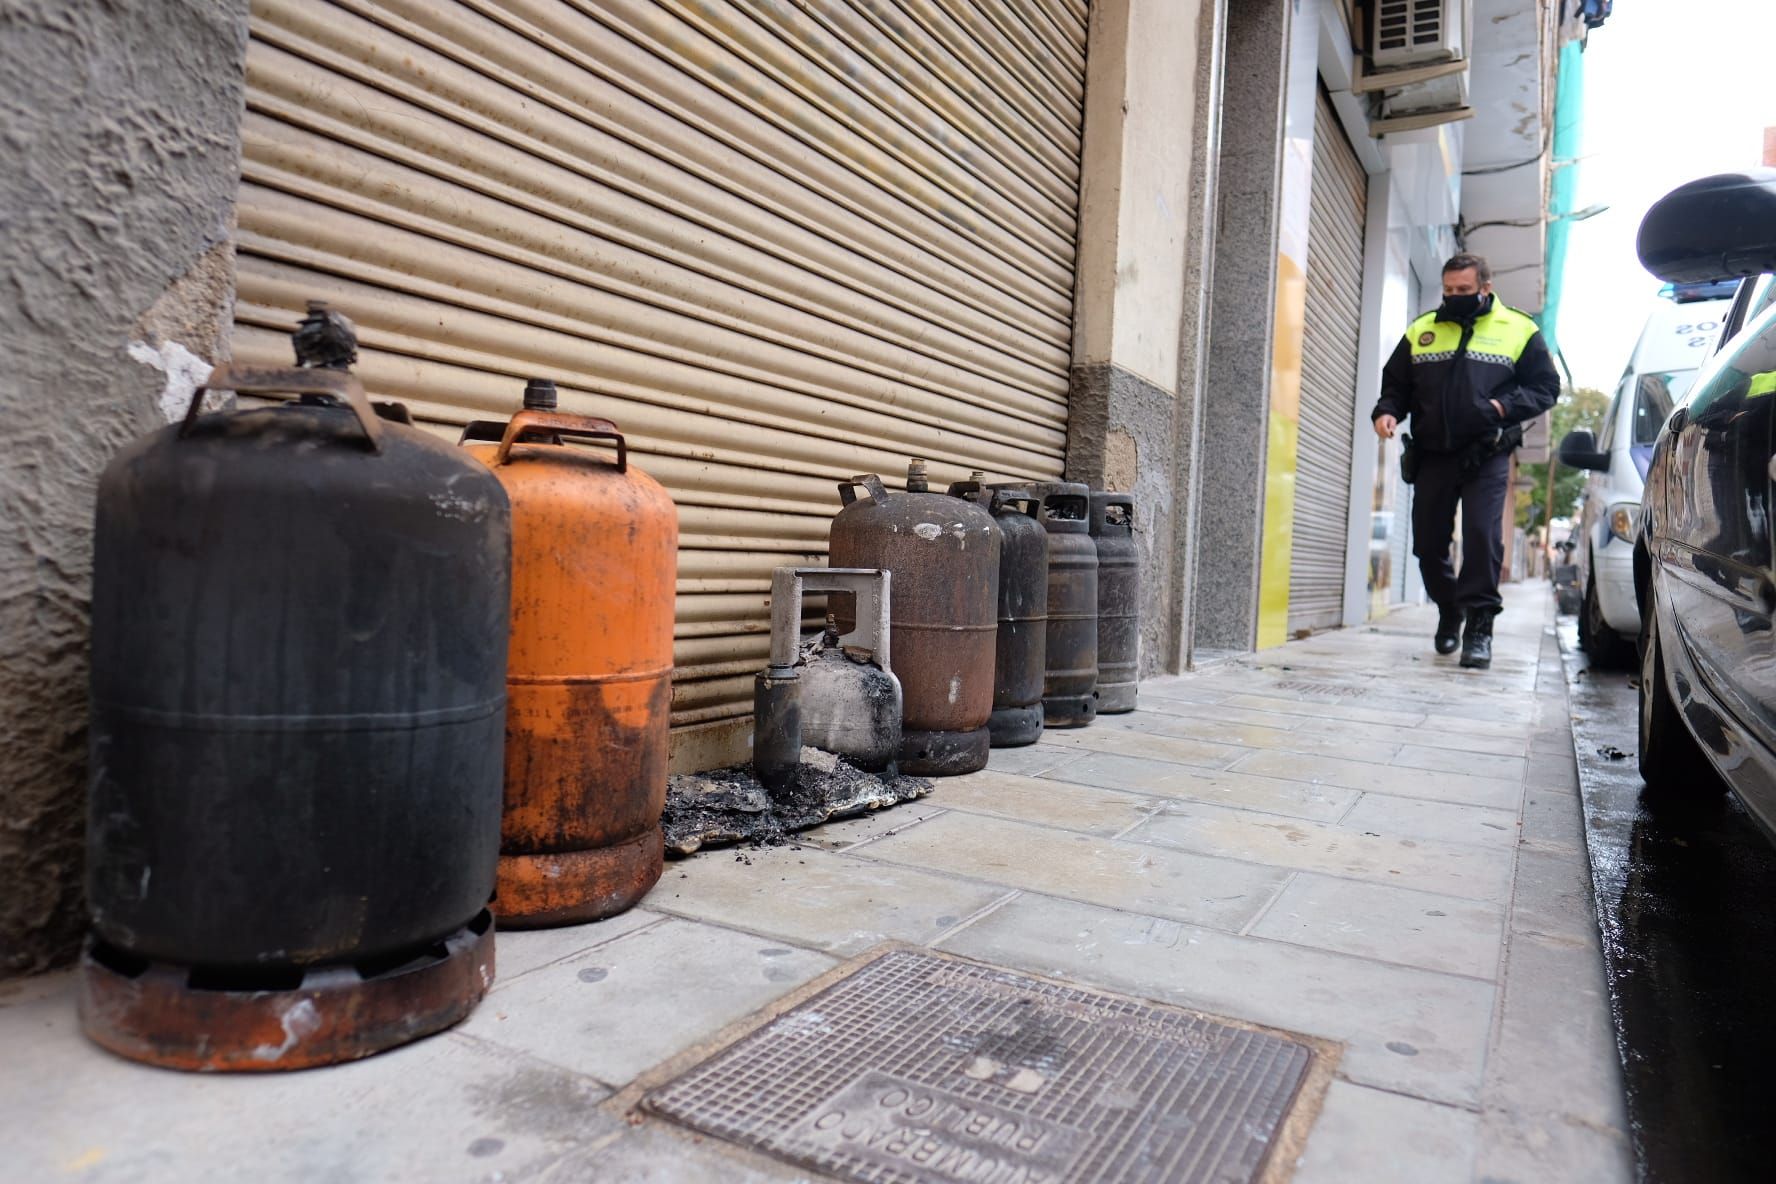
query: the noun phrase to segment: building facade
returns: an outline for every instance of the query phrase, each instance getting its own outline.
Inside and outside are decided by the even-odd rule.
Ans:
[[[746,759],[753,675],[767,656],[769,572],[779,564],[819,562],[840,479],[873,470],[894,484],[910,456],[929,460],[934,481],[1074,478],[1139,495],[1144,671],[1150,674],[1360,621],[1416,594],[1397,458],[1366,426],[1382,363],[1409,317],[1436,301],[1439,263],[1460,243],[1495,256],[1508,302],[1539,313],[1555,60],[1582,26],[1563,0],[858,0],[683,3],[667,0],[217,0],[166,23],[130,7],[63,20],[55,3],[25,4],[7,39],[4,110],[37,168],[7,179],[9,336],[27,361],[0,380],[0,398],[27,438],[7,463],[5,674],[0,680],[11,775],[0,810],[0,958],[16,972],[69,956],[79,933],[85,611],[92,492],[102,463],[123,441],[179,414],[216,360],[284,364],[287,334],[308,299],[326,299],[358,323],[363,381],[448,436],[465,421],[509,414],[531,374],[555,378],[565,408],[615,419],[639,462],[675,495],[681,523],[673,711],[675,767],[706,768]]]

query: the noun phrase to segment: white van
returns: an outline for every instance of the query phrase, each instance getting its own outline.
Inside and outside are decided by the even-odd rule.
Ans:
[[[1694,285],[1668,288],[1652,310],[1595,439],[1595,452],[1561,448],[1561,463],[1592,469],[1584,487],[1573,558],[1584,597],[1578,613],[1581,646],[1597,663],[1627,662],[1641,625],[1633,581],[1632,554],[1646,472],[1663,423],[1688,389],[1698,368],[1714,349],[1732,302],[1732,285]]]

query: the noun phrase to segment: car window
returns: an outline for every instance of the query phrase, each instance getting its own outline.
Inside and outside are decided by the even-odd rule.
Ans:
[[[1695,370],[1680,370],[1668,372],[1649,372],[1637,376],[1632,444],[1643,445],[1656,443],[1662,426],[1676,404],[1684,395],[1695,378]]]
[[[1746,399],[1776,395],[1776,306],[1766,306],[1757,319],[1750,321],[1719,358],[1707,368],[1688,401],[1691,422],[1706,423],[1729,420],[1743,409]]]

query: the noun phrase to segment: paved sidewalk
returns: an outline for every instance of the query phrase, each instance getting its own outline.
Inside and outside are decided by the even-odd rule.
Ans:
[[[67,974],[0,987],[0,1123],[7,1151],[0,1179],[116,1181],[792,1181],[805,1173],[601,1104],[640,1075],[876,944],[892,939],[1338,1041],[1344,1055],[1294,1177],[1303,1183],[1626,1181],[1630,1176],[1618,1071],[1591,908],[1565,692],[1546,586],[1511,589],[1491,672],[1464,672],[1429,649],[1433,613],[1419,608],[1142,688],[1142,710],[995,755],[988,772],[940,782],[930,799],[805,834],[799,847],[711,852],[674,864],[640,910],[593,926],[499,936],[497,984],[476,1014],[454,1032],[358,1064],[272,1078],[203,1078],[147,1069],[106,1056],[79,1037]]]

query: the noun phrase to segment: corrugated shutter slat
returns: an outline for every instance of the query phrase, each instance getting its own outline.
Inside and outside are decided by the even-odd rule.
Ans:
[[[1290,582],[1289,627],[1292,632],[1338,625],[1342,619],[1355,409],[1363,266],[1363,241],[1367,179],[1323,90],[1316,105],[1302,377]]]

